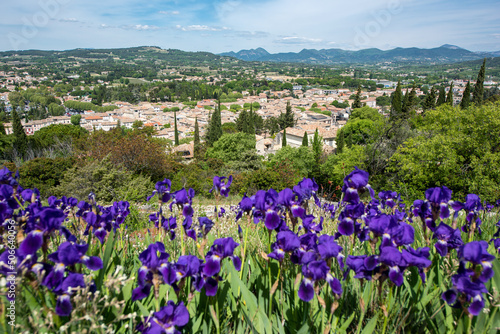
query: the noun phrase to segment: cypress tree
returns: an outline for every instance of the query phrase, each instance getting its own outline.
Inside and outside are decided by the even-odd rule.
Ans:
[[[1,121],[0,123],[0,135],[6,135],[6,131],[3,123]]]
[[[362,107],[361,98],[361,87],[362,86],[358,85],[357,93],[356,93],[352,107],[353,109],[357,108],[361,108]]]
[[[472,102],[476,104],[477,105],[482,105],[483,101],[484,88],[485,70],[485,66],[486,58],[485,58],[478,74],[477,80],[474,89],[472,100]]]
[[[175,146],[178,146],[179,144],[179,140],[177,124],[176,112],[174,110],[174,142]]]
[[[343,132],[341,128],[337,133],[336,144],[336,152],[337,154],[342,153],[343,149],[343,148],[345,145],[345,140]]]
[[[287,146],[286,133],[286,127],[283,131],[283,135],[282,146],[283,147]]]
[[[295,125],[295,120],[290,103],[291,102],[287,102],[285,117],[286,123],[285,128],[288,127],[294,127]]]
[[[452,106],[454,105],[453,92],[453,81],[450,85],[449,91],[447,95],[446,102],[446,103],[451,105]]]
[[[465,109],[469,107],[470,103],[470,82],[469,80],[464,91],[460,106],[463,109]]]
[[[391,104],[391,118],[396,118],[401,113],[402,109],[402,94],[400,82],[399,80],[396,89],[396,91],[394,92]]]
[[[435,87],[432,87],[430,92],[429,93],[426,97],[423,106],[423,110],[425,111],[430,109],[434,109],[436,106],[436,91]]]
[[[410,111],[410,105],[409,100],[410,96],[408,88],[407,87],[406,93],[405,93],[402,105],[402,112],[406,114]]]
[[[322,148],[323,144],[322,143],[322,139],[319,135],[318,129],[316,127],[316,129],[313,140],[312,147],[313,152],[316,163],[319,167],[320,160],[322,153]]]
[[[441,86],[439,90],[439,93],[437,101],[436,106],[439,106],[445,103],[446,101],[446,94],[445,90],[443,86]]]
[[[212,113],[207,131],[206,138],[207,145],[210,147],[222,136],[222,131],[221,116],[220,109],[216,108],[214,112]],[[220,106],[220,102],[219,100],[219,104]]]
[[[20,120],[18,112],[14,109],[13,109],[11,113],[12,113],[12,125],[14,137],[14,142],[13,144],[14,146],[21,156],[25,155],[27,150],[28,142],[26,134]]]
[[[417,104],[417,100],[416,85],[414,81],[410,94],[408,102],[409,106],[409,111],[413,110],[413,109]]]
[[[194,152],[193,152],[196,159],[198,156],[198,152],[200,144],[199,125],[198,126],[197,116],[195,119],[194,142]]]
[[[309,146],[308,143],[308,138],[307,133],[305,130],[302,142],[302,146],[308,147]]]

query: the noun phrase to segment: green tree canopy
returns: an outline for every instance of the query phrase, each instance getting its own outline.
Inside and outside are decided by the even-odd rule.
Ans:
[[[304,177],[308,175],[309,171],[311,171],[315,163],[313,152],[310,148],[302,146],[295,148],[288,146],[286,146],[277,151],[275,154],[269,157],[268,167],[274,167],[278,166],[284,162],[288,160],[290,164],[294,169],[298,171],[300,175]]]
[[[474,106],[467,109],[453,108],[447,104],[432,111],[428,111],[417,129],[421,133],[417,137],[411,138],[401,145],[390,160],[389,171],[393,173],[395,183],[404,186],[410,197],[414,194],[419,194],[431,187],[445,185],[453,191],[454,198],[463,200],[468,193],[478,194],[482,200],[495,201],[500,197],[500,139],[498,135],[500,131],[500,103],[479,106]]]
[[[211,158],[219,159],[225,162],[236,161],[240,160],[244,152],[250,151],[255,149],[256,144],[255,135],[251,135],[239,132],[238,133],[226,134],[222,135],[219,140],[214,143],[212,147],[207,150],[206,157]]]
[[[358,119],[368,119],[374,121],[379,121],[383,120],[383,116],[377,111],[379,110],[366,106],[361,108],[353,110],[350,117],[350,121]]]

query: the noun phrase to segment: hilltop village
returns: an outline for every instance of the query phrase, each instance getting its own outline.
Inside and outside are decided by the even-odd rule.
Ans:
[[[316,128],[323,139],[325,153],[331,153],[336,149],[336,133],[348,121],[356,90],[347,89],[332,89],[308,88],[301,85],[295,85],[289,90],[274,91],[268,90],[252,96],[249,91],[242,91],[239,98],[229,103],[221,103],[221,114],[222,124],[236,121],[241,110],[251,105],[255,107],[253,111],[265,120],[271,117],[277,117],[286,110],[287,104],[291,107],[296,119],[295,127],[286,128],[287,144],[293,147],[300,147],[305,131],[311,140]],[[119,101],[104,103],[102,107],[115,106],[113,111],[97,112],[90,110],[76,111],[66,107],[64,115],[35,120],[21,121],[27,135],[31,135],[42,128],[54,124],[71,124],[71,115],[81,114],[80,125],[89,131],[102,130],[107,131],[118,126],[130,128],[139,121],[141,125],[154,128],[154,137],[174,140],[174,109],[177,118],[179,139],[193,137],[195,122],[197,118],[200,128],[200,134],[203,138],[211,112],[217,107],[218,101],[214,99],[203,99],[195,103],[169,102],[154,103],[150,102],[140,102],[136,104]],[[1,86],[5,90],[0,95],[0,101],[4,104],[7,111],[11,110],[9,96],[10,91],[24,90],[47,78],[34,78],[25,72],[23,77],[10,72],[0,72]],[[361,91],[361,102],[363,106],[377,109],[381,114],[387,115],[388,105],[379,105],[376,101],[386,100],[395,92],[397,81],[379,80],[375,91]],[[265,155],[273,153],[280,148],[284,130],[272,135],[264,131],[256,135],[256,147],[258,154]],[[467,82],[463,80],[452,80],[454,104],[460,103]],[[76,97],[68,93],[58,98],[63,106],[69,101],[92,102],[90,96]],[[193,142],[174,149],[184,151],[186,157],[193,157]],[[12,133],[11,123],[5,123],[6,134]],[[416,88],[417,97],[425,95],[423,90]],[[290,78],[266,78],[270,80],[290,80]],[[494,85],[496,82],[485,82],[485,85]],[[26,103],[25,112],[31,107]],[[202,78],[190,77],[193,81]],[[83,90],[83,86],[74,88]]]

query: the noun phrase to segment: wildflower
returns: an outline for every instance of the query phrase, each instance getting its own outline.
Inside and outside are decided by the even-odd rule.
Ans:
[[[251,210],[252,211],[254,203],[254,202],[252,199],[252,198],[247,197],[245,193],[242,199],[238,205],[238,211],[236,217],[236,221],[237,221],[242,217],[243,213],[245,213],[249,214]]]
[[[451,200],[452,191],[445,186],[440,187],[430,188],[426,190],[425,195],[426,200],[430,203],[433,215],[434,220],[437,220],[438,215],[442,219],[448,218],[450,214],[448,205]]]
[[[157,194],[158,194],[159,200],[161,203],[166,203],[170,200],[171,196],[170,192],[171,188],[171,182],[170,180],[165,178],[163,181],[160,181],[155,184],[155,189],[151,195],[147,197],[147,201],[148,201]]]
[[[327,280],[333,292],[337,294],[342,294],[342,288],[340,283],[338,279],[332,276],[327,265],[325,261],[313,261],[302,266],[302,271],[304,278],[300,284],[298,294],[300,299],[307,302],[313,299],[315,293],[314,290],[314,284],[318,281],[323,279]]]
[[[273,230],[277,228],[281,223],[281,219],[278,213],[277,209],[278,203],[278,199],[279,195],[275,190],[271,189],[267,192],[260,190],[255,194],[255,203],[254,222],[257,223],[260,219],[264,220],[264,224],[269,230]]]
[[[139,286],[132,292],[132,301],[143,299],[149,295],[151,287],[154,286],[155,290],[155,297],[159,289],[159,285],[164,282],[169,282],[168,277],[171,277],[171,264],[168,262],[169,254],[165,252],[164,244],[160,242],[148,245],[150,246],[139,255],[139,259],[142,264],[138,271],[138,282]]]
[[[182,301],[176,305],[174,302],[169,300],[166,306],[162,307],[159,311],[154,313],[152,317],[147,319],[145,322],[141,322],[136,328],[136,330],[144,334],[181,334],[181,332],[177,329],[184,326],[189,322],[189,312]]]
[[[294,233],[290,231],[280,231],[276,237],[277,241],[271,245],[272,251],[268,256],[269,257],[277,260],[281,262],[283,260],[285,253],[293,251],[300,247],[300,241],[298,236]]]
[[[400,197],[397,192],[393,191],[383,191],[378,194],[378,195],[381,201],[382,207],[383,208],[388,207],[392,209],[396,204],[395,201],[399,201]]]
[[[72,310],[71,297],[73,290],[79,287],[84,289],[85,285],[84,279],[82,274],[75,273],[71,273],[52,291],[58,295],[56,302],[56,313],[60,316],[69,316]]]
[[[435,244],[436,251],[442,256],[446,256],[450,249],[455,249],[464,244],[461,238],[461,234],[458,229],[454,229],[446,224],[441,222],[439,226],[435,229],[433,237],[438,240]]]
[[[368,183],[369,176],[368,172],[361,170],[357,167],[355,167],[355,170],[350,173],[344,180],[344,184],[342,188],[342,192],[344,192],[345,196],[343,200],[344,202],[348,202],[352,204],[356,204],[359,203],[359,191],[363,191],[366,189],[368,189],[372,198],[374,197],[374,192]]]
[[[462,231],[467,232],[469,231],[469,227],[474,223],[478,227],[478,231],[481,232],[480,227],[482,221],[481,220],[478,215],[479,211],[484,210],[483,206],[482,206],[480,198],[475,194],[468,194],[466,197],[466,202],[464,203],[457,201],[453,202],[452,206],[455,211],[456,216],[460,210],[465,210],[467,214],[466,218],[467,226],[462,226]]]
[[[223,177],[215,176],[214,175],[213,182],[213,186],[209,192],[211,193],[211,192],[215,190],[215,192],[227,198],[230,191],[230,188],[229,188],[231,184],[233,179],[232,175],[227,178],[227,184],[224,180],[226,179],[226,177],[222,176]]]
[[[44,208],[38,212],[37,217],[33,217],[33,221],[27,224],[27,230],[28,234],[19,247],[19,251],[21,256],[31,255],[35,254],[42,246],[43,244],[47,242],[48,237],[56,231],[61,229],[61,225],[66,218],[66,214],[60,209]]]
[[[203,269],[204,273],[208,276],[212,276],[217,275],[220,271],[221,267],[220,266],[223,259],[227,257],[231,258],[236,269],[238,272],[241,268],[241,261],[237,255],[233,255],[235,248],[240,245],[230,237],[215,240],[209,251],[206,256],[206,261],[205,265]]]

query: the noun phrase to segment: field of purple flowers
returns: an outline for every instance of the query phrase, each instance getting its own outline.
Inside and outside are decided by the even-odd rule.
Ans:
[[[50,197],[44,206],[36,189],[23,189],[21,180],[5,167],[0,173],[0,203],[2,247],[0,257],[0,326],[5,333],[287,333],[494,333],[500,331],[500,225],[497,204],[483,203],[477,195],[469,193],[461,203],[446,186],[431,188],[410,206],[406,206],[396,192],[382,191],[377,194],[370,186],[368,173],[357,168],[345,177],[339,204],[322,202],[317,196],[318,187],[314,180],[305,178],[291,189],[258,191],[253,197],[244,196],[235,208],[225,205],[233,177],[215,177],[213,181],[216,209],[214,213],[194,212],[194,189],[173,190],[168,179],[157,183],[148,200],[157,209],[149,214],[149,228],[140,233],[129,227],[131,207],[128,202],[115,202],[110,206],[101,206],[91,193],[87,201]]]

